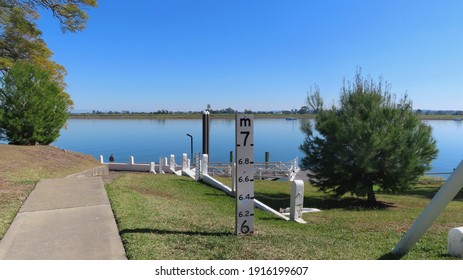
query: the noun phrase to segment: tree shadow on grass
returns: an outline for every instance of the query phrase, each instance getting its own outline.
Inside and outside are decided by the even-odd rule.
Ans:
[[[436,194],[440,189],[440,187],[438,186],[415,186],[412,188],[404,191],[396,195],[400,196],[413,196],[427,199],[431,200]],[[463,201],[463,189],[457,193],[453,200],[458,201]],[[395,195],[390,193],[381,191],[376,192],[379,194]]]
[[[177,235],[198,236],[215,236],[220,237],[225,236],[229,236],[234,235],[230,232],[211,232],[191,231],[187,231],[165,230],[159,229],[145,228],[137,228],[133,229],[126,229],[119,231],[120,236],[127,234],[137,233],[146,234],[172,235]]]
[[[424,186],[422,187],[416,187],[412,189],[403,192],[401,195],[407,195],[418,196],[429,199],[432,199],[439,190],[439,188],[437,187],[430,187]],[[455,196],[454,200],[458,200],[459,201],[463,200],[463,191],[461,191]]]
[[[354,210],[358,211],[363,210],[384,210],[392,208],[395,208],[395,204],[391,203],[380,201],[373,203],[363,199],[353,198],[316,197],[304,197],[304,207],[317,208],[323,210],[337,209]],[[255,198],[269,206],[275,209],[285,208],[290,207],[290,200],[289,195],[285,193],[267,194],[255,193]]]
[[[392,254],[394,253],[390,252],[388,253],[387,253],[383,255],[379,258],[377,259],[380,260],[399,260],[405,255],[396,254]]]
[[[209,196],[224,197],[230,197],[225,193],[205,193],[205,196]]]

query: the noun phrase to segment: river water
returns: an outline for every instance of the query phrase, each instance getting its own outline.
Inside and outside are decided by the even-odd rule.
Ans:
[[[134,156],[136,162],[142,162],[159,161],[159,157],[169,157],[172,153],[180,163],[182,153],[187,153],[190,157],[190,138],[186,134],[193,135],[193,153],[201,152],[202,146],[202,120],[123,120],[69,119],[66,128],[62,130],[61,135],[54,145],[62,148],[93,155],[96,159],[102,154],[107,162],[109,154],[114,154],[117,162],[128,162],[130,155]],[[297,157],[302,159],[303,155],[298,148],[305,138],[300,129],[302,120],[268,119],[256,119],[254,127],[255,147],[255,161],[264,161],[265,152],[270,152],[270,161],[290,161]],[[437,141],[439,152],[438,158],[432,163],[432,172],[451,172],[463,158],[463,122],[451,120],[426,121],[433,129],[433,135]],[[234,120],[220,120],[211,120],[210,145],[210,159],[214,162],[229,162],[230,152],[234,150],[235,132]]]

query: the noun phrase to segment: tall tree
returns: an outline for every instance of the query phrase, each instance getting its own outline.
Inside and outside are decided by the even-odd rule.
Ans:
[[[88,16],[85,10],[86,7],[96,7],[97,3],[96,0],[0,0],[0,70],[4,75],[17,61],[28,61],[39,65],[47,70],[55,81],[59,83],[63,96],[66,97],[68,104],[72,104],[71,98],[65,91],[66,85],[64,80],[66,73],[65,68],[61,65],[52,60],[52,53],[42,38],[42,34],[35,22],[39,17],[38,10],[43,9],[51,11],[60,23],[60,27],[64,31],[76,32],[82,30],[85,26]]]
[[[47,145],[55,141],[66,121],[69,106],[66,99],[62,94],[59,84],[52,79],[48,71],[35,64],[31,64],[26,62],[18,62],[4,75],[0,79],[1,88],[0,93],[0,111],[2,115],[0,122],[0,139],[4,139],[13,144],[27,145],[42,144]]]
[[[57,18],[63,31],[67,31],[74,32],[83,30],[88,19],[88,15],[85,9],[89,7],[97,7],[97,0],[0,0],[1,13],[8,13],[10,8],[18,8],[25,12],[29,18],[37,19],[39,16],[38,9],[44,9],[50,11],[56,19]]]
[[[421,175],[429,169],[431,161],[436,157],[437,151],[435,141],[432,136],[430,127],[420,121],[413,111],[411,101],[406,97],[397,102],[394,96],[390,92],[390,86],[381,82],[376,83],[371,79],[364,79],[359,71],[351,84],[345,82],[341,90],[340,106],[325,110],[321,110],[317,116],[315,128],[318,132],[317,135],[310,123],[303,126],[306,137],[300,148],[306,155],[302,160],[301,167],[310,170],[313,174],[310,179],[313,184],[324,191],[332,191],[336,195],[340,196],[347,193],[362,197],[367,196],[369,202],[377,202],[374,190],[375,185],[385,191],[397,193],[407,189]]]
[[[307,93],[307,98],[306,102],[308,106],[312,111],[312,112],[316,114],[317,113],[323,109],[323,99],[322,99],[320,94],[320,90],[317,84],[314,84],[314,88],[310,87],[310,90],[308,94]]]

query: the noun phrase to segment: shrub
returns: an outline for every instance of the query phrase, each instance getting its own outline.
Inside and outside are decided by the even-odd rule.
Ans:
[[[19,62],[12,67],[0,80],[1,85],[0,94],[0,110],[2,116],[0,120],[0,138],[6,140],[11,144],[26,145],[32,145],[39,144],[48,145],[54,141],[59,137],[60,129],[65,125],[67,118],[68,102],[63,94],[59,84],[51,79],[50,75],[47,71],[36,65],[24,62]]]

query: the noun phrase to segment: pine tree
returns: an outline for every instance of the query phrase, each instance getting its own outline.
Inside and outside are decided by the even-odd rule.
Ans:
[[[378,186],[382,191],[397,193],[406,189],[420,176],[430,168],[430,164],[437,154],[436,144],[430,127],[420,121],[412,109],[411,101],[406,97],[397,102],[394,96],[390,92],[388,84],[384,87],[382,82],[376,83],[371,79],[365,80],[358,71],[352,83],[344,84],[341,90],[340,103],[339,108],[324,109],[320,111],[316,118],[317,135],[309,123],[301,127],[307,136],[300,148],[306,155],[302,160],[301,167],[311,171],[311,183],[326,192],[332,191],[335,195],[340,196],[349,193],[361,197],[367,196],[369,202],[376,202],[374,187]]]

